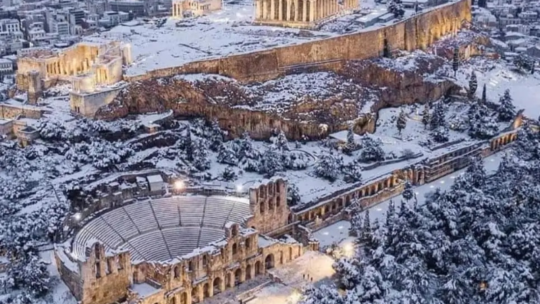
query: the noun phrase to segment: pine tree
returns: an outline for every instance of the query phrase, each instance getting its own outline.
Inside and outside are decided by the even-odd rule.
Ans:
[[[446,125],[442,125],[442,126],[435,127],[431,132],[431,136],[433,137],[434,141],[440,143],[447,142],[449,138],[449,131],[447,126]]]
[[[430,120],[430,125],[432,130],[434,130],[440,127],[446,127],[445,110],[443,105],[440,101],[436,103],[435,104],[432,116]]]
[[[494,136],[498,133],[499,128],[495,118],[491,115],[489,109],[485,105],[481,104],[472,104],[470,108],[468,113],[469,125],[469,136],[480,139],[488,139]]]
[[[362,138],[362,142],[361,144],[362,148],[360,153],[359,160],[363,162],[382,161],[385,157],[385,153],[381,146],[382,144],[380,140],[375,140],[365,134]]]
[[[210,142],[210,149],[214,151],[218,151],[218,150],[221,146],[224,140],[224,134],[220,127],[218,122],[217,119],[213,119],[215,120],[212,120],[210,132],[209,136]]]
[[[404,190],[402,194],[403,198],[407,201],[410,201],[414,196],[414,194],[411,183],[410,183],[408,179],[405,183]]]
[[[280,131],[275,142],[275,144],[278,150],[283,151],[289,151],[290,149],[288,145],[288,141],[282,129]]]
[[[355,135],[353,129],[353,125],[351,124],[348,129],[347,136],[347,144],[348,148],[352,150],[353,149],[356,147],[356,144],[354,136]]]
[[[268,149],[262,154],[261,161],[259,171],[260,173],[264,173],[266,177],[270,177],[274,176],[277,172],[285,170],[283,164],[281,160],[281,156],[276,150],[272,149]]]
[[[509,89],[505,90],[504,95],[500,98],[499,103],[500,103],[498,111],[499,115],[499,120],[504,121],[509,121],[515,118],[516,114],[515,107],[513,104],[513,102]]]
[[[401,135],[402,130],[405,129],[406,125],[406,120],[407,122],[406,116],[403,110],[402,109],[397,119],[396,123],[398,130],[399,134]]]
[[[287,197],[288,205],[290,206],[294,206],[300,203],[301,202],[301,198],[298,187],[295,184],[291,183],[288,186],[287,193]]]
[[[355,161],[352,162],[344,166],[343,167],[344,179],[346,182],[353,183],[357,183],[362,181],[362,170],[359,164]]]
[[[455,74],[454,76],[456,77],[459,66],[459,48],[455,47],[457,48],[454,48],[453,60],[453,64],[452,67]]]
[[[331,151],[321,154],[317,163],[315,167],[315,172],[318,176],[326,179],[333,182],[338,178],[340,172],[343,165],[343,159],[339,156],[335,154]]]
[[[426,129],[428,125],[429,125],[431,120],[431,116],[430,112],[429,105],[427,102],[424,107],[424,109],[422,117],[422,123]]]
[[[208,157],[208,148],[205,141],[198,139],[199,140],[194,140],[192,143],[193,150],[192,155],[192,164],[196,169],[200,171],[204,171],[210,169],[210,161]]]
[[[474,95],[477,89],[478,84],[477,83],[477,78],[475,73],[473,70],[471,77],[469,81],[469,93],[472,99],[473,97],[474,99]]]
[[[391,223],[395,215],[396,215],[395,210],[395,206],[393,200],[390,200],[386,214],[386,224],[387,226],[391,225]]]
[[[217,156],[217,160],[219,163],[226,164],[234,166],[238,164],[237,153],[230,148],[228,144],[224,144],[222,143],[219,149],[218,155]]]
[[[484,84],[483,87],[482,96],[481,103],[484,104],[485,104],[487,100],[486,91],[486,84]]]
[[[363,226],[361,227],[360,234],[359,238],[360,242],[366,242],[370,240],[372,231],[370,217],[369,213],[369,209],[368,209],[363,213],[365,213],[363,222]]]

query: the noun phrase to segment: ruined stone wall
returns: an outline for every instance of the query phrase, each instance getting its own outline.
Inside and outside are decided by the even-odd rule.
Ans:
[[[75,113],[88,117],[93,117],[100,108],[112,102],[118,94],[122,88],[117,88],[104,91],[91,93],[80,93],[73,91],[70,94],[70,109]]]
[[[182,73],[209,73],[226,75],[241,81],[260,81],[272,79],[285,74],[292,69],[307,68],[316,65],[330,65],[334,67],[347,60],[366,59],[381,56],[386,44],[390,50],[403,49],[410,51],[417,49],[425,49],[443,36],[457,32],[465,21],[471,21],[471,9],[469,0],[461,0],[457,2],[447,4],[419,14],[395,24],[389,26],[347,35],[255,52],[187,64],[183,66],[153,71],[143,75],[133,76],[124,76],[127,81],[137,81],[159,77],[171,76]]]
[[[0,119],[14,119],[19,116],[23,116],[27,118],[32,118],[37,119],[41,118],[43,111],[37,108],[30,106],[22,106],[4,105],[0,105]]]
[[[287,184],[283,179],[279,178],[278,179],[274,179],[262,185],[257,185],[251,188],[249,192],[250,202],[250,209],[253,216],[247,221],[247,226],[256,229],[262,233],[268,233],[282,227],[286,226],[289,221],[290,210],[287,204]]]

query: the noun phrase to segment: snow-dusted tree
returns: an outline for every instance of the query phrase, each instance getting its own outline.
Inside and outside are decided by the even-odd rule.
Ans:
[[[241,138],[237,140],[236,140],[238,144],[238,158],[241,159],[250,159],[255,160],[259,159],[261,155],[260,151],[259,151],[253,147],[253,143],[249,135],[249,133],[245,132],[244,131]]]
[[[361,182],[362,180],[362,169],[360,165],[360,164],[355,161],[353,161],[343,166],[344,179],[345,181],[350,183]]]
[[[481,103],[484,104],[485,104],[487,100],[486,89],[486,85],[484,82],[482,93]]]
[[[498,111],[499,116],[499,120],[504,121],[509,121],[515,118],[516,114],[515,106],[513,104],[513,100],[510,94],[510,93],[509,89],[505,90],[504,95],[500,97],[499,103],[500,103]]]
[[[394,16],[395,18],[399,18],[403,17],[405,12],[402,5],[401,0],[391,0],[388,2],[387,11],[395,15]]]
[[[403,110],[402,109],[396,121],[396,124],[399,134],[401,134],[402,130],[405,129],[407,120],[406,116]]]
[[[402,194],[403,198],[407,201],[409,201],[414,198],[414,192],[411,184],[408,179],[405,183],[404,190]]]
[[[216,151],[220,148],[224,140],[224,134],[220,127],[218,122],[217,119],[213,119],[215,120],[212,120],[210,129],[209,134],[209,138],[210,144],[209,146],[211,150]]]
[[[287,199],[288,203],[289,206],[293,206],[299,204],[301,201],[301,199],[298,187],[297,188],[296,184],[290,183],[288,185]]]
[[[343,161],[342,157],[336,154],[331,151],[321,154],[317,163],[315,167],[315,172],[318,176],[326,179],[333,182],[338,178],[341,171],[343,165]]]
[[[353,151],[357,149],[358,147],[358,145],[355,140],[355,135],[353,127],[353,124],[351,124],[348,129],[347,134],[347,147],[346,147],[348,151]]]
[[[259,172],[264,174],[266,177],[270,177],[274,176],[278,172],[284,170],[284,166],[281,159],[281,155],[274,149],[271,148],[266,150],[263,154],[261,158]]]
[[[363,135],[361,142],[361,146],[362,148],[360,153],[359,160],[363,162],[382,161],[385,157],[385,151],[381,148],[382,142],[378,139],[373,139],[367,135]]]
[[[9,278],[7,281],[10,288],[15,289],[27,289],[35,297],[39,297],[45,295],[48,291],[50,287],[50,282],[49,273],[47,269],[47,264],[35,256],[32,257],[16,260],[8,264],[7,275]]]
[[[471,97],[474,97],[474,95],[476,91],[478,86],[477,79],[475,72],[473,71],[471,76],[469,80],[469,93]]]
[[[426,129],[429,124],[430,124],[431,118],[430,110],[429,105],[427,102],[424,106],[424,109],[422,117],[422,123]]]
[[[200,171],[204,171],[210,169],[210,160],[208,157],[208,147],[205,140],[199,139],[193,139],[192,142],[192,151],[193,159],[191,163],[196,170]]]
[[[445,109],[444,104],[440,101],[434,104],[433,113],[430,120],[430,125],[432,130],[433,130],[441,126],[446,126]]]
[[[232,167],[228,166],[227,166],[221,174],[221,178],[222,177],[224,181],[232,181],[237,179],[238,177],[236,173]]]
[[[282,129],[280,131],[274,143],[277,149],[281,151],[288,151],[290,150],[286,136]]]
[[[453,54],[453,58],[452,67],[454,72],[454,76],[456,77],[459,66],[459,48],[455,46]]]
[[[448,127],[444,126],[440,126],[435,128],[431,131],[431,135],[434,141],[440,143],[447,142],[449,139],[449,132]]]
[[[472,104],[470,108],[468,113],[469,121],[469,135],[475,138],[482,139],[486,139],[490,138],[494,136],[498,133],[499,129],[498,125],[495,118],[491,114],[489,110],[485,105],[481,104]]]
[[[217,160],[219,163],[226,164],[233,166],[237,165],[238,163],[237,155],[238,155],[230,146],[232,145],[228,143],[222,143],[219,149],[218,155],[217,156]]]

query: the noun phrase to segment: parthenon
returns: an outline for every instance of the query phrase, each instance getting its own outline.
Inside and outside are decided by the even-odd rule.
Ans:
[[[323,20],[336,15],[342,12],[350,11],[358,8],[359,4],[358,0],[255,0],[256,8],[255,22],[259,24],[278,25],[292,27],[307,28],[312,27]]]

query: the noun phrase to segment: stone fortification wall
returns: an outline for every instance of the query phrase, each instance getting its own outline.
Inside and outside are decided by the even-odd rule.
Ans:
[[[242,81],[261,81],[271,79],[302,68],[309,68],[319,65],[334,67],[338,67],[345,61],[349,60],[366,59],[381,56],[386,44],[389,50],[402,49],[410,51],[417,49],[425,49],[444,35],[455,33],[460,29],[463,23],[471,20],[471,8],[469,0],[460,1],[444,5],[414,16],[395,24],[385,27],[337,37],[277,48],[204,61],[194,62],[178,67],[156,70],[143,75],[133,76],[125,76],[126,81],[136,81],[185,73],[209,73],[226,75]]]
[[[0,119],[14,119],[19,116],[23,116],[27,118],[39,119],[42,115],[43,111],[38,108],[30,106],[22,106],[4,105],[0,105]]]

